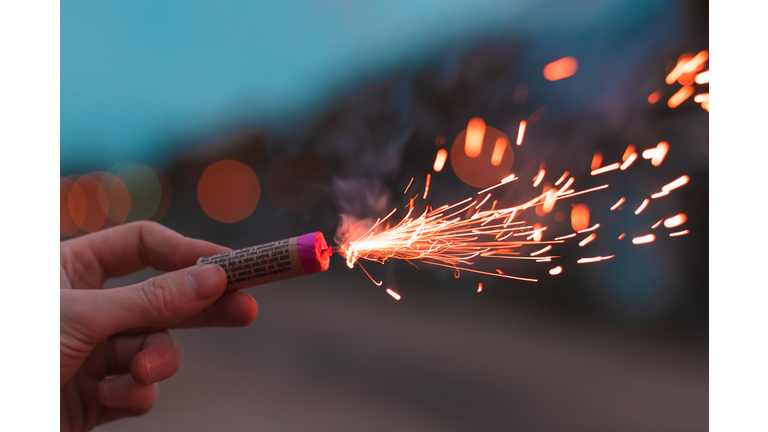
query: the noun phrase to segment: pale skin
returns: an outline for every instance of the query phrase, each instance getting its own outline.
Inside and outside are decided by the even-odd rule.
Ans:
[[[159,387],[157,383],[172,376],[180,367],[180,348],[169,329],[205,327],[239,327],[251,324],[257,313],[257,304],[251,296],[242,292],[225,292],[226,278],[222,269],[216,265],[198,266],[194,263],[200,257],[231,250],[212,243],[185,237],[156,223],[136,222],[61,242],[60,337],[61,431],[87,431],[98,425],[124,417],[144,414],[150,410],[158,399]],[[167,273],[138,284],[112,289],[102,289],[106,280],[135,272],[148,267]]]

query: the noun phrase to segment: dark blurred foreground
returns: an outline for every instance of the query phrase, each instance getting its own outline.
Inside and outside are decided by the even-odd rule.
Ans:
[[[161,397],[153,411],[143,417],[119,421],[99,428],[104,431],[224,430],[229,431],[459,431],[480,430],[701,431],[708,427],[708,362],[705,347],[681,335],[670,334],[661,338],[619,327],[610,327],[570,315],[508,303],[503,308],[478,301],[481,294],[462,289],[449,281],[442,288],[447,295],[430,300],[416,295],[424,279],[399,287],[404,299],[398,302],[386,295],[360,272],[347,272],[340,259],[335,259],[329,272],[247,290],[259,300],[259,314],[252,325],[244,329],[175,330],[183,354],[179,373],[161,384]]]

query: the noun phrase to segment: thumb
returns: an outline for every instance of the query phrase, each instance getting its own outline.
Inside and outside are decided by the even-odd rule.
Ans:
[[[92,293],[96,296],[94,311],[101,315],[96,321],[104,324],[104,329],[109,335],[123,331],[147,327],[164,327],[193,316],[215,301],[224,291],[226,284],[226,275],[223,269],[217,265],[210,264],[202,266],[195,266],[155,277],[138,284],[112,289],[96,290]]]

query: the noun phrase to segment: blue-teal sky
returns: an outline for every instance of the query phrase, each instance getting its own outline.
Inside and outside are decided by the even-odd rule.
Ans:
[[[455,41],[477,40],[488,35],[509,32],[528,34],[560,25],[553,17],[570,26],[587,25],[597,14],[603,21],[616,11],[627,13],[634,1],[617,8],[615,0],[581,2],[578,8],[559,10],[552,16],[536,21],[532,8],[547,14],[546,3],[536,0],[490,0],[424,1],[394,0],[385,2],[313,1],[255,2],[249,1],[156,1],[136,0],[129,2],[93,2],[69,1],[61,3],[61,174],[77,169],[105,169],[117,162],[132,160],[159,165],[173,152],[174,137],[205,137],[245,120],[282,128],[313,115],[342,91],[397,69],[414,67]]]

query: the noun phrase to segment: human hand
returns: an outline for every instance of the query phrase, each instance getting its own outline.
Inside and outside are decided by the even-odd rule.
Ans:
[[[250,295],[239,291],[223,294],[227,280],[224,271],[217,265],[194,266],[198,258],[228,251],[230,249],[204,241],[187,238],[159,224],[151,222],[136,222],[61,242],[60,335],[61,431],[85,431],[103,423],[124,417],[143,414],[150,410],[158,398],[158,382],[173,375],[180,366],[180,354],[178,344],[168,329],[217,326],[237,327],[249,325],[257,314],[257,304]],[[106,280],[135,272],[148,266],[167,273],[138,284],[112,289],[102,289]]]

